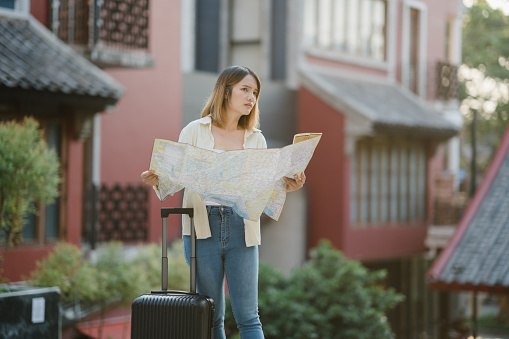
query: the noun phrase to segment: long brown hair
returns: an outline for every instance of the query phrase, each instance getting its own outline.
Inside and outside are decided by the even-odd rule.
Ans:
[[[258,88],[256,95],[256,101],[249,115],[243,116],[239,119],[238,126],[244,129],[249,130],[259,127],[259,117],[258,100],[261,88],[261,83],[257,74],[247,67],[241,66],[230,66],[223,71],[219,76],[212,92],[206,103],[201,115],[201,117],[205,117],[210,114],[213,122],[222,127],[226,120],[227,108],[232,92],[233,86],[242,80],[245,76],[250,75],[256,80]]]

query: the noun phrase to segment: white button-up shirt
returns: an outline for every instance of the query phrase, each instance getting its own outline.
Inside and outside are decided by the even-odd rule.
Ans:
[[[212,150],[215,144],[211,129],[212,123],[211,117],[208,116],[189,123],[181,132],[179,139],[179,143],[185,143],[205,149]],[[197,238],[202,239],[209,238],[211,234],[206,207],[204,201],[203,196],[191,190],[186,188],[184,192],[183,203],[184,208],[194,208],[194,222]],[[245,238],[246,246],[255,246],[261,244],[260,221],[253,221],[244,219],[245,231]],[[260,130],[256,128],[250,131],[245,130],[243,149],[267,148],[266,141]],[[183,235],[190,235],[190,220],[187,215],[183,215],[182,225],[183,229],[182,231]]]

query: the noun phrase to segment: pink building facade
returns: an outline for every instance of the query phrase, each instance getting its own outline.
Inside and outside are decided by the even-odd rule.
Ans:
[[[349,258],[360,260],[369,268],[388,270],[386,284],[404,294],[407,300],[388,315],[397,337],[416,338],[422,333],[438,337],[446,332],[449,311],[439,306],[447,303],[448,297],[432,291],[425,285],[425,273],[431,262],[426,255],[428,249],[425,242],[429,229],[433,227],[435,211],[435,181],[445,175],[459,176],[459,152],[457,136],[462,125],[457,96],[456,67],[461,63],[461,37],[462,3],[456,0],[446,1],[381,0],[367,1],[304,1],[302,53],[297,70],[299,76],[297,132],[323,132],[322,139],[307,170],[308,210],[307,240],[308,248],[314,247],[323,239],[328,239]],[[441,323],[436,321],[441,317],[446,320]]]
[[[41,103],[40,96],[31,94],[22,87],[0,87],[0,98],[8,109],[0,112],[2,120],[19,119],[27,115],[33,115],[45,130],[55,125],[55,146],[60,157],[62,172],[61,193],[53,210],[40,205],[38,217],[34,215],[24,230],[24,243],[9,250],[3,276],[12,281],[22,280],[35,268],[35,263],[49,253],[58,241],[68,241],[86,249],[95,247],[98,243],[111,240],[119,240],[127,243],[158,242],[161,238],[160,206],[180,206],[180,194],[160,202],[150,188],[141,182],[140,173],[148,169],[154,138],[177,140],[182,124],[182,93],[180,63],[180,1],[129,1],[96,8],[86,2],[76,2],[72,18],[68,2],[13,0],[6,2],[5,8],[0,7],[0,12],[7,20],[26,19],[37,33],[52,42],[48,46],[57,46],[79,65],[77,71],[82,71],[94,81],[89,97],[85,96],[82,88],[66,88],[66,83],[58,84],[57,94],[46,94],[47,88],[37,89],[49,99]],[[177,237],[181,229],[177,226],[168,230],[169,236]],[[103,24],[91,19],[94,13],[100,13]],[[68,72],[60,62],[56,57],[53,66]],[[46,75],[50,78],[59,79],[58,73]],[[100,93],[108,89],[115,92],[110,95]],[[21,51],[18,64],[24,63]],[[172,225],[181,225],[176,217]],[[45,58],[38,63],[44,68]],[[124,13],[127,7],[131,12]]]

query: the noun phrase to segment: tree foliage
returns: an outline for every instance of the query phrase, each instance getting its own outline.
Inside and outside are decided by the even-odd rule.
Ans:
[[[31,206],[36,202],[43,204],[50,203],[58,194],[58,185],[60,181],[58,159],[55,151],[49,149],[37,122],[32,118],[25,118],[21,124],[13,121],[0,124],[0,240],[3,244],[4,250],[0,264],[0,274],[2,271],[8,247],[22,242],[23,217],[31,210]]]
[[[343,338],[370,339],[393,338],[394,336],[384,314],[386,310],[390,309],[403,300],[403,296],[390,289],[384,289],[379,283],[387,276],[385,271],[372,272],[356,261],[347,260],[339,251],[333,249],[328,241],[322,241],[320,245],[311,252],[311,260],[303,266],[294,270],[289,277],[285,277],[274,268],[266,264],[260,265],[259,292],[259,312],[266,338],[323,339]],[[230,305],[228,301],[225,326],[232,334],[237,330]]]
[[[482,69],[485,76],[494,78],[503,79],[509,78],[509,67],[505,66],[509,59],[509,17],[505,15],[502,11],[490,7],[485,0],[477,0],[466,14],[464,19],[462,52],[463,54],[463,63],[470,68]]]
[[[462,102],[462,110],[466,116],[465,132],[463,136],[464,146],[463,159],[469,163],[471,159],[469,153],[471,138],[471,127],[473,115],[473,109],[477,111],[477,124],[478,156],[477,162],[481,173],[485,170],[507,127],[509,116],[509,17],[499,10],[491,8],[485,0],[477,0],[464,16],[462,54],[464,64],[460,69],[460,78],[462,82],[460,98]]]

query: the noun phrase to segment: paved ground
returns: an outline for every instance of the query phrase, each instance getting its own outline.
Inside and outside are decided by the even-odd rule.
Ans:
[[[479,339],[509,339],[509,331],[505,332],[494,332],[483,330],[479,332]]]

